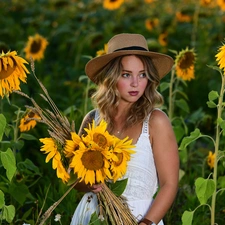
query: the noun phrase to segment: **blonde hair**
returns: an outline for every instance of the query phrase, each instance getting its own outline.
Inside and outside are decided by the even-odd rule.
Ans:
[[[119,104],[120,97],[120,93],[117,89],[117,83],[121,75],[122,69],[122,65],[121,61],[124,56],[120,56],[113,60],[109,63],[100,71],[96,77],[95,82],[99,85],[97,90],[92,97],[94,105],[99,109],[100,116],[100,120],[103,119],[108,123],[108,128],[111,132],[114,128],[114,116],[117,112],[117,108]],[[144,93],[142,97],[137,100],[131,107],[126,118],[127,118],[124,125],[124,129],[135,124],[143,122],[146,117],[155,107],[163,104],[163,99],[161,95],[157,90],[160,80],[158,73],[155,68],[150,58],[145,56],[135,55],[137,57],[141,60],[144,66],[146,75],[148,79],[148,83]]]

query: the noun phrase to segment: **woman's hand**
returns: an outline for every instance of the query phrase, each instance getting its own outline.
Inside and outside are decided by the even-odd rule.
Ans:
[[[102,191],[102,184],[95,184],[91,186],[89,184],[88,186],[89,190],[94,193],[96,194],[97,193],[101,191]]]

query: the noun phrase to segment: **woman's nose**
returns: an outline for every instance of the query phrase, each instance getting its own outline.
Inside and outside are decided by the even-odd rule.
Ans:
[[[131,82],[131,86],[135,87],[138,86],[138,81],[139,83],[138,77],[132,77]]]

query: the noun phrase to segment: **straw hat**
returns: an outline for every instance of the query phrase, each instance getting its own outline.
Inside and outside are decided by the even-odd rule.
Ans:
[[[85,71],[88,77],[95,83],[95,77],[110,61],[119,56],[135,54],[137,55],[141,55],[150,57],[160,77],[160,79],[164,77],[171,69],[174,63],[173,59],[169,56],[164,54],[149,51],[146,39],[141,34],[135,34],[124,33],[113,36],[109,41],[108,44],[108,50],[107,54],[93,58],[86,64]]]

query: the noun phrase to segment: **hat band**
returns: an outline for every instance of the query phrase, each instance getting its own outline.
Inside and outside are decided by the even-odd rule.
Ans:
[[[132,46],[130,47],[126,47],[115,50],[114,52],[126,50],[135,50],[148,51],[148,50],[142,47],[138,46]]]

